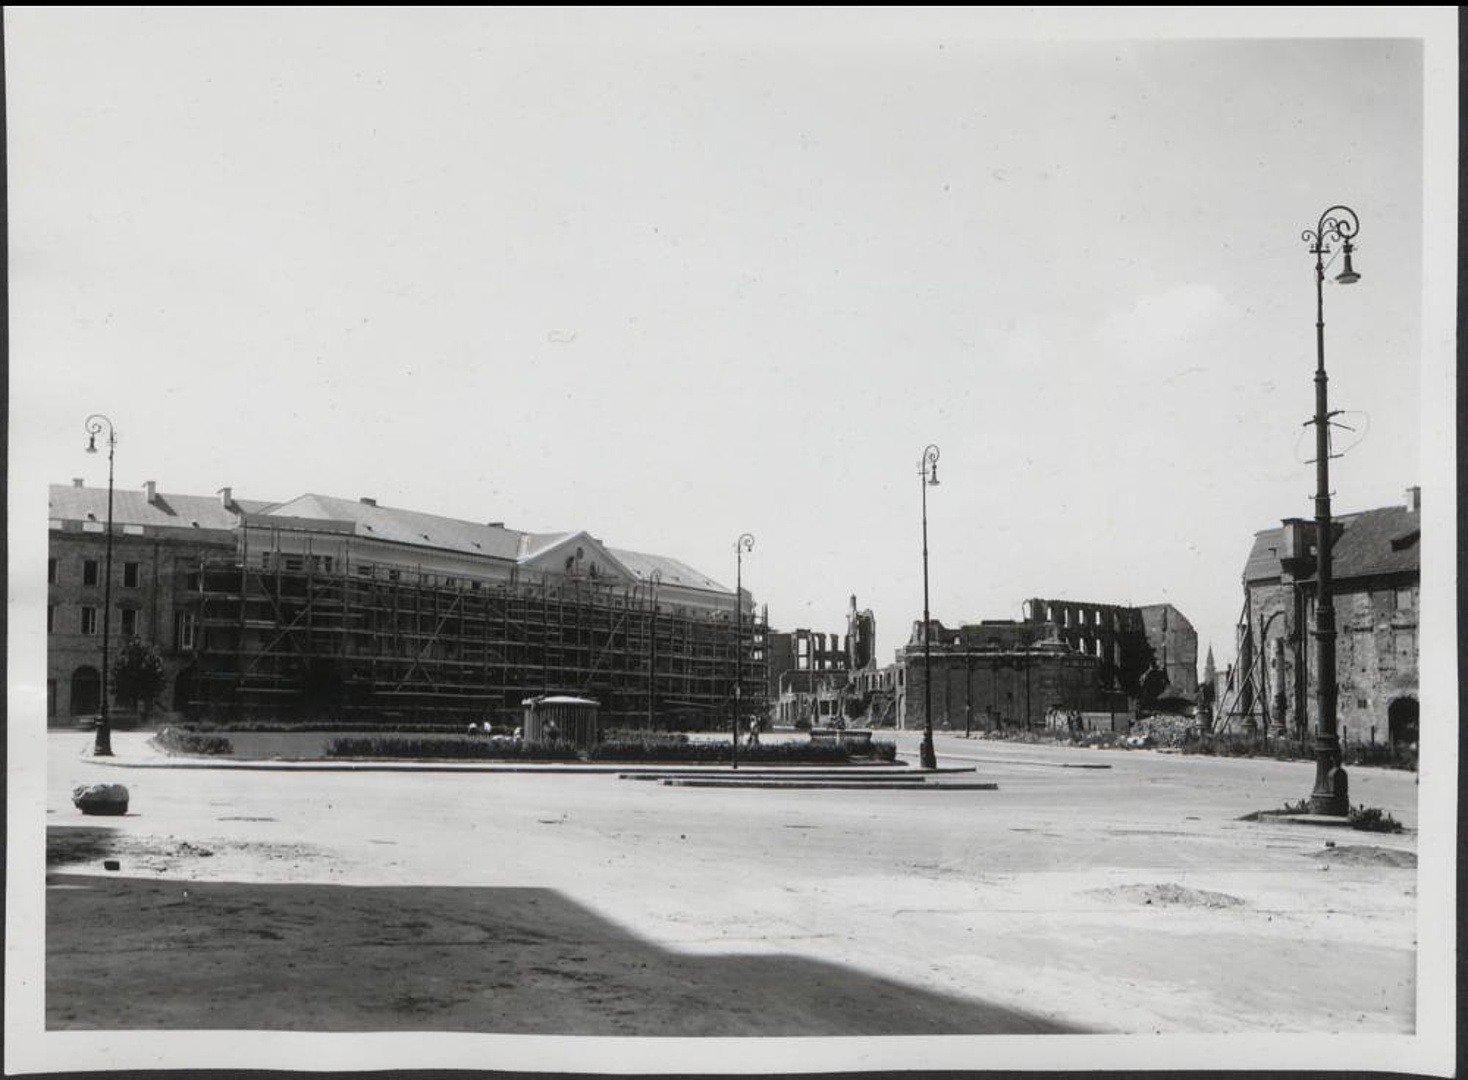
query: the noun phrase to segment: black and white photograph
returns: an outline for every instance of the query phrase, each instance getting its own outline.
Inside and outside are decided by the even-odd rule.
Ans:
[[[1458,13],[1457,8],[8,7],[3,11],[9,302],[6,1075],[77,1071],[453,1069],[620,1074],[1047,1070],[1355,1070],[1452,1076],[1456,1058]]]

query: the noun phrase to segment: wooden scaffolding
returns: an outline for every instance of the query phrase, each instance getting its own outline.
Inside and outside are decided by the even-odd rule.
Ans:
[[[763,716],[767,683],[766,622],[758,615],[745,616],[738,646],[732,601],[728,612],[692,609],[658,599],[643,585],[618,585],[583,577],[538,574],[533,580],[484,581],[308,554],[265,553],[248,560],[243,552],[234,557],[201,559],[185,605],[198,628],[195,660],[185,675],[187,710],[201,716],[363,721],[491,721],[513,726],[526,696],[569,692],[599,700],[603,726],[720,729],[730,724],[737,669],[742,669],[742,712]]]

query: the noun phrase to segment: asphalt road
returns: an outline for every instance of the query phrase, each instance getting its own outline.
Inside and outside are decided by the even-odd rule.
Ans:
[[[800,790],[689,788],[597,775],[460,772],[306,772],[130,768],[148,756],[141,735],[117,732],[118,764],[85,758],[86,736],[51,735],[47,805],[49,834],[46,1022],[49,1028],[291,1028],[298,1030],[460,1030],[570,1034],[887,1034],[1064,1032],[1411,1032],[1414,1020],[1415,832],[1387,835],[1238,818],[1304,798],[1314,777],[1311,764],[1019,745],[938,735],[940,765],[971,766],[997,790]],[[1351,801],[1381,807],[1412,829],[1417,812],[1414,774],[1353,769]],[[124,818],[84,818],[69,803],[72,785],[101,780],[127,783],[133,806]],[[108,1010],[107,1000],[148,1003]]]

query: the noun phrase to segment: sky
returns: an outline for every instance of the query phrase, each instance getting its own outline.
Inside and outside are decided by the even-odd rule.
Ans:
[[[928,489],[931,613],[946,624],[1019,616],[1028,596],[1178,607],[1225,666],[1242,601],[1240,575],[1254,532],[1314,511],[1310,436],[1315,358],[1313,257],[1300,234],[1336,203],[1359,214],[1358,284],[1324,290],[1330,400],[1359,441],[1331,466],[1337,513],[1393,504],[1423,479],[1424,371],[1442,340],[1424,329],[1424,8],[1381,14],[1366,37],[1335,38],[1334,13],[1304,8],[1255,28],[1185,8],[1141,22],[1136,9],[1048,11],[627,9],[613,17],[579,9],[6,9],[9,126],[13,521],[38,520],[46,483],[106,484],[105,459],[83,455],[85,416],[102,411],[117,427],[116,485],[277,501],[311,491],[540,531],[584,528],[611,545],[672,555],[732,586],[738,535],[755,535],[742,578],[775,627],[842,631],[849,596],[876,613],[879,657],[888,661],[922,611],[920,457],[938,445],[940,486]]]

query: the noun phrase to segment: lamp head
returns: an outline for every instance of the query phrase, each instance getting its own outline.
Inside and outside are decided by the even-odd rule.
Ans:
[[[1352,265],[1352,257],[1353,246],[1349,241],[1345,241],[1343,246],[1344,264],[1342,271],[1334,279],[1340,284],[1349,284],[1354,283],[1360,279],[1359,273],[1355,272]]]
[[[95,441],[95,432],[91,432],[89,435],[89,441],[86,450],[87,453],[96,453],[97,451]]]
[[[939,486],[939,481],[937,473],[937,463],[933,461],[927,482],[929,486]]]

